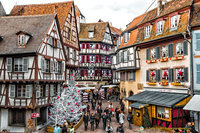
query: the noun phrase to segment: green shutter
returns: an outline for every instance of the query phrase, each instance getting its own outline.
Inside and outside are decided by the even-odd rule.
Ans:
[[[149,60],[149,48],[147,48],[146,51],[146,60]]]
[[[161,77],[160,70],[159,68],[157,71],[156,69],[156,82],[160,82],[161,81]]]
[[[172,68],[173,69],[169,69],[169,82],[174,82],[174,69]]]
[[[188,82],[188,68],[186,68],[188,67],[184,68],[184,81],[187,82]]]
[[[134,70],[133,75],[133,81],[135,81],[135,77],[136,73]]]
[[[184,51],[184,55],[188,55],[188,45],[187,41],[184,41],[183,44]]]
[[[174,44],[171,44],[171,57],[174,57]]]
[[[171,44],[168,44],[168,57],[171,57]]]
[[[161,55],[160,51],[160,47],[159,45],[156,49],[156,59],[160,59],[160,53]]]
[[[147,70],[146,73],[146,81],[149,82],[149,70]]]

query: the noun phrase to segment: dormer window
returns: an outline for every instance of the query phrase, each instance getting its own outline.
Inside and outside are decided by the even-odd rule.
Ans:
[[[89,31],[88,33],[88,37],[91,38],[95,37],[94,36],[94,32],[93,31]]]
[[[178,26],[178,15],[174,15],[176,16],[172,16],[170,19],[170,31],[176,30]]]
[[[17,44],[19,48],[25,48],[26,43],[27,44],[31,37],[31,35],[25,32],[21,31],[17,32],[16,34],[18,38],[18,43]]]
[[[128,43],[129,39],[129,33],[127,32],[125,33],[124,34],[124,43]]]
[[[149,38],[151,33],[151,26],[149,25],[145,27],[145,38]]]
[[[25,35],[19,35],[18,38],[18,45],[25,45]]]
[[[159,21],[157,24],[157,35],[158,35],[162,34],[164,25],[164,22],[163,21]]]

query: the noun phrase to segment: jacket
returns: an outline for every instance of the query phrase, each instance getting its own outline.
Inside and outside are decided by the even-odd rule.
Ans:
[[[83,120],[85,123],[88,123],[89,119],[89,115],[84,115]]]
[[[124,133],[124,131],[123,127],[117,127],[117,128],[116,132],[119,133]]]
[[[68,133],[68,131],[65,125],[62,129],[62,133]]]
[[[54,133],[60,133],[61,129],[60,126],[54,128]]]

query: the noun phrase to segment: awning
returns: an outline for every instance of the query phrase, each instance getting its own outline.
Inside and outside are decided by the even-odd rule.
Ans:
[[[200,112],[200,95],[194,95],[192,98],[186,105],[183,109],[186,110]]]
[[[97,88],[94,87],[80,87],[82,88],[78,88],[78,90],[85,90],[92,89],[93,90]]]
[[[102,87],[102,88],[106,88],[113,87],[117,87],[117,85],[105,85],[103,86]]]
[[[188,94],[174,93],[164,92],[148,91],[144,91],[140,93],[129,97],[125,99],[129,100],[128,101],[144,103],[149,104],[161,106],[167,107],[171,107],[175,105],[186,98],[190,96]]]
[[[145,104],[137,102],[134,103],[129,105],[131,107],[138,109],[140,109],[144,107],[149,105],[150,104]]]

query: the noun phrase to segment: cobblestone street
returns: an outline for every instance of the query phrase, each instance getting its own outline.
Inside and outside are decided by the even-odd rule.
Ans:
[[[140,132],[139,127],[132,124],[132,129],[131,131],[128,127],[127,117],[125,117],[124,129],[125,133],[167,133],[167,132],[156,129],[150,129]],[[76,133],[85,133],[83,132],[92,133],[106,133],[103,129],[103,128],[102,119],[99,125],[99,128],[98,128],[93,131],[91,131],[90,122],[88,125],[88,129],[86,132],[84,128],[84,123],[82,123],[80,127],[76,130]],[[112,120],[111,125],[113,128],[113,133],[115,133],[117,128],[119,124],[116,122],[116,118],[114,117],[112,117]],[[105,100],[104,99],[102,108],[103,110],[108,106],[109,102],[108,102]],[[112,102],[114,107],[114,110],[118,105],[120,108],[119,102]],[[125,116],[127,116],[127,112],[125,109]],[[90,112],[94,112],[93,110]]]

